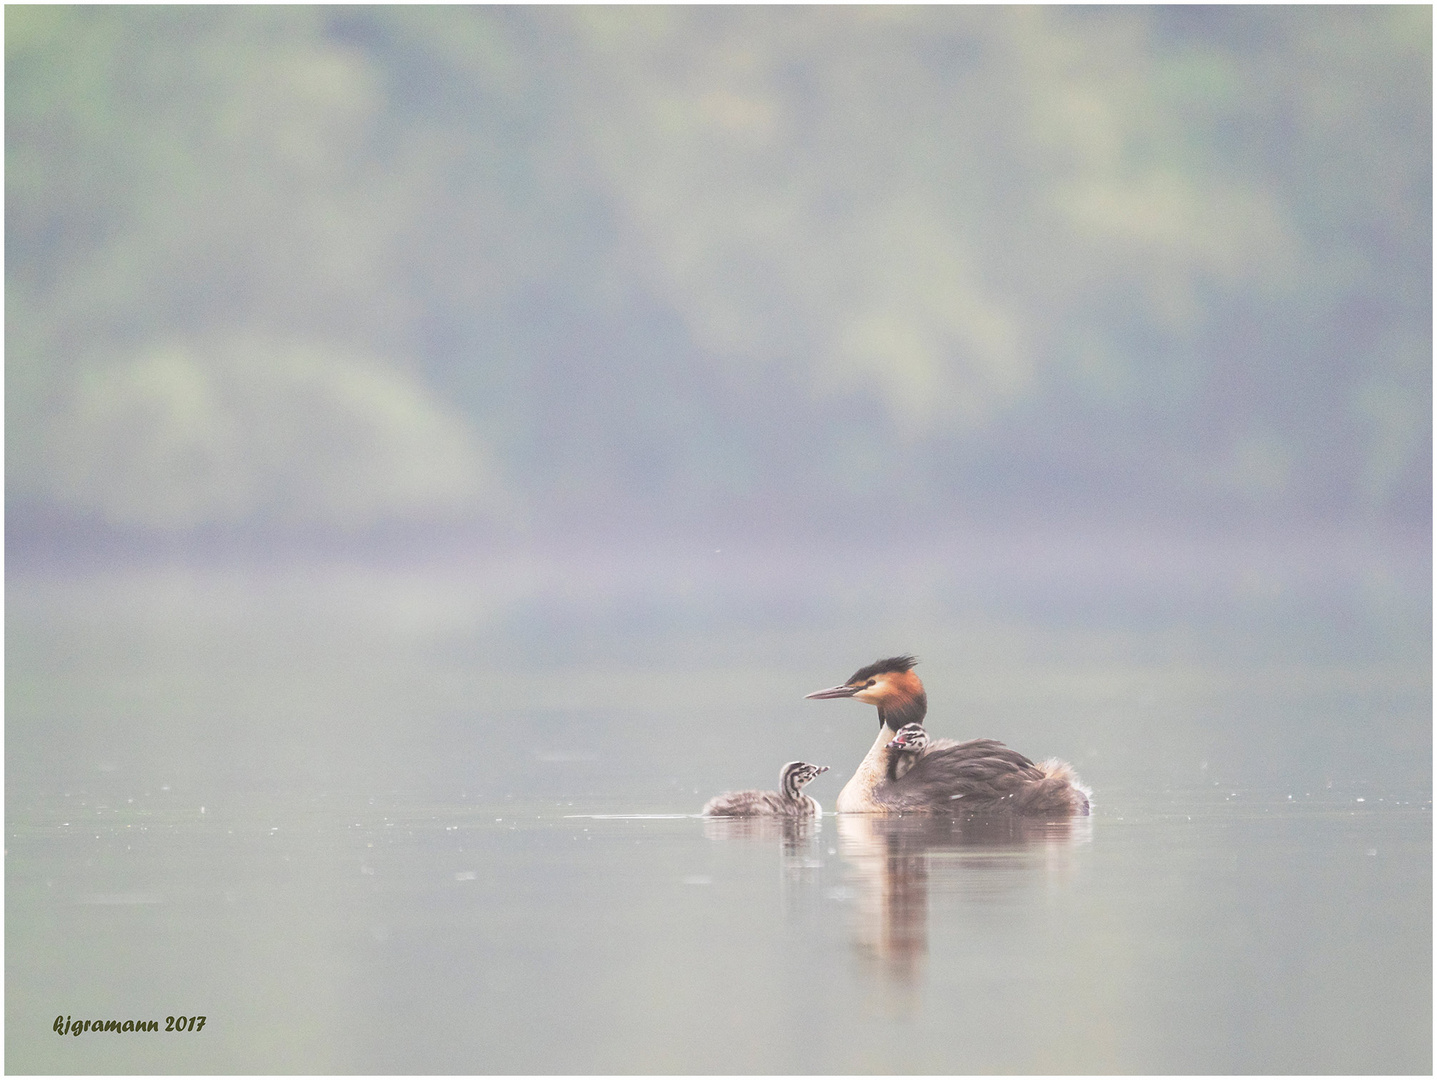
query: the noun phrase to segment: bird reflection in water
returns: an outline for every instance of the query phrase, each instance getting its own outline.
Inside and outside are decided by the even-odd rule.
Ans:
[[[836,852],[844,865],[844,887],[828,890],[828,900],[852,901],[852,941],[855,952],[889,990],[900,994],[888,1004],[900,1005],[921,987],[929,948],[929,906],[931,893],[977,903],[1006,903],[1020,898],[1026,892],[1070,875],[1073,848],[1091,839],[1092,817],[1074,817],[1051,821],[1014,815],[964,816],[829,814],[828,826],[837,830]],[[749,841],[781,848],[785,913],[799,915],[820,899],[817,887],[825,878],[821,844],[822,817],[768,817],[704,818],[704,836],[713,841]]]
[[[916,990],[922,981],[928,950],[930,888],[970,900],[1000,900],[1068,872],[1071,848],[1091,837],[1091,817],[1047,821],[1008,815],[982,818],[839,814],[836,819],[839,852],[847,867],[855,904],[853,927],[855,951],[894,989]]]
[[[704,817],[704,833],[709,840],[748,840],[767,843],[780,843],[785,856],[800,856],[808,850],[812,840],[818,836],[822,828],[822,818],[813,816],[799,817],[785,816],[723,817]]]
[[[801,918],[816,895],[816,887],[823,873],[824,863],[817,841],[821,836],[823,821],[820,816],[806,817],[763,816],[759,817],[710,817],[703,820],[705,837],[714,841],[748,841],[781,848],[781,907],[786,918]]]

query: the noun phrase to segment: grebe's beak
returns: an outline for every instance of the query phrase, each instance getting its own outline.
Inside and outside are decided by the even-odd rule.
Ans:
[[[805,695],[805,699],[825,699],[852,698],[861,688],[847,685],[841,685],[832,688],[816,691]]]
[[[816,768],[816,775],[821,774],[829,770],[830,766],[820,766]]]

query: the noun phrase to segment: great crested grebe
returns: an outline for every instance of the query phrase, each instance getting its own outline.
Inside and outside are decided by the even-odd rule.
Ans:
[[[892,740],[885,745],[888,753],[885,775],[890,782],[899,779],[913,766],[929,744],[928,734],[921,724],[911,723],[899,729]]]
[[[927,706],[926,693],[913,668],[917,659],[907,655],[883,659],[860,669],[844,684],[805,695],[813,699],[851,698],[877,706],[880,729],[876,741],[835,801],[839,813],[919,813],[992,812],[1032,815],[1086,815],[1089,811],[1089,793],[1068,764],[1055,760],[1036,763],[991,738],[966,741],[930,740],[901,774],[893,757],[902,751],[892,747],[900,731],[923,722]]]
[[[780,788],[779,792],[751,790],[725,793],[710,800],[702,810],[702,815],[739,817],[768,815],[773,816],[805,817],[821,815],[821,808],[817,801],[801,792],[803,787],[829,768],[795,760],[784,765],[780,775]]]

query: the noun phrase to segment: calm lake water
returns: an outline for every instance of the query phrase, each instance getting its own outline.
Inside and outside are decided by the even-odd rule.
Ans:
[[[527,567],[491,575],[351,569],[13,575],[7,584],[6,1065],[9,1072],[992,1073],[1017,1072],[1430,1072],[1432,1067],[1431,627],[1427,595],[1393,572],[1314,586],[1280,577],[1210,590],[1079,591],[1041,602],[1018,587],[984,594],[959,582],[836,607],[825,592],[713,586],[722,576],[670,574],[647,592],[622,581],[588,591]],[[1096,791],[1091,819],[1026,825],[834,817],[790,828],[706,821],[693,816],[708,796],[727,788],[776,785],[779,764],[799,756],[833,767],[808,789],[827,807],[873,738],[872,709],[801,698],[882,654],[920,652],[936,735],[997,737],[1034,757],[1066,756]],[[158,1033],[56,1035],[54,1018],[158,1020]],[[203,1030],[165,1032],[169,1016],[205,1016]]]

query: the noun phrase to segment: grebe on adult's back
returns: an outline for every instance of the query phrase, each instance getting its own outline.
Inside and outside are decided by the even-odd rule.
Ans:
[[[929,740],[906,770],[895,770],[892,743],[907,744],[907,737],[898,741],[899,730],[923,723],[927,707],[926,691],[913,669],[917,659],[906,655],[880,660],[858,670],[844,684],[806,695],[809,699],[851,698],[877,706],[880,728],[877,740],[837,798],[835,806],[839,813],[1011,813],[1027,815],[1084,815],[1089,813],[1089,791],[1083,787],[1069,764],[1055,760],[1036,763],[991,738],[957,742],[945,739]]]

